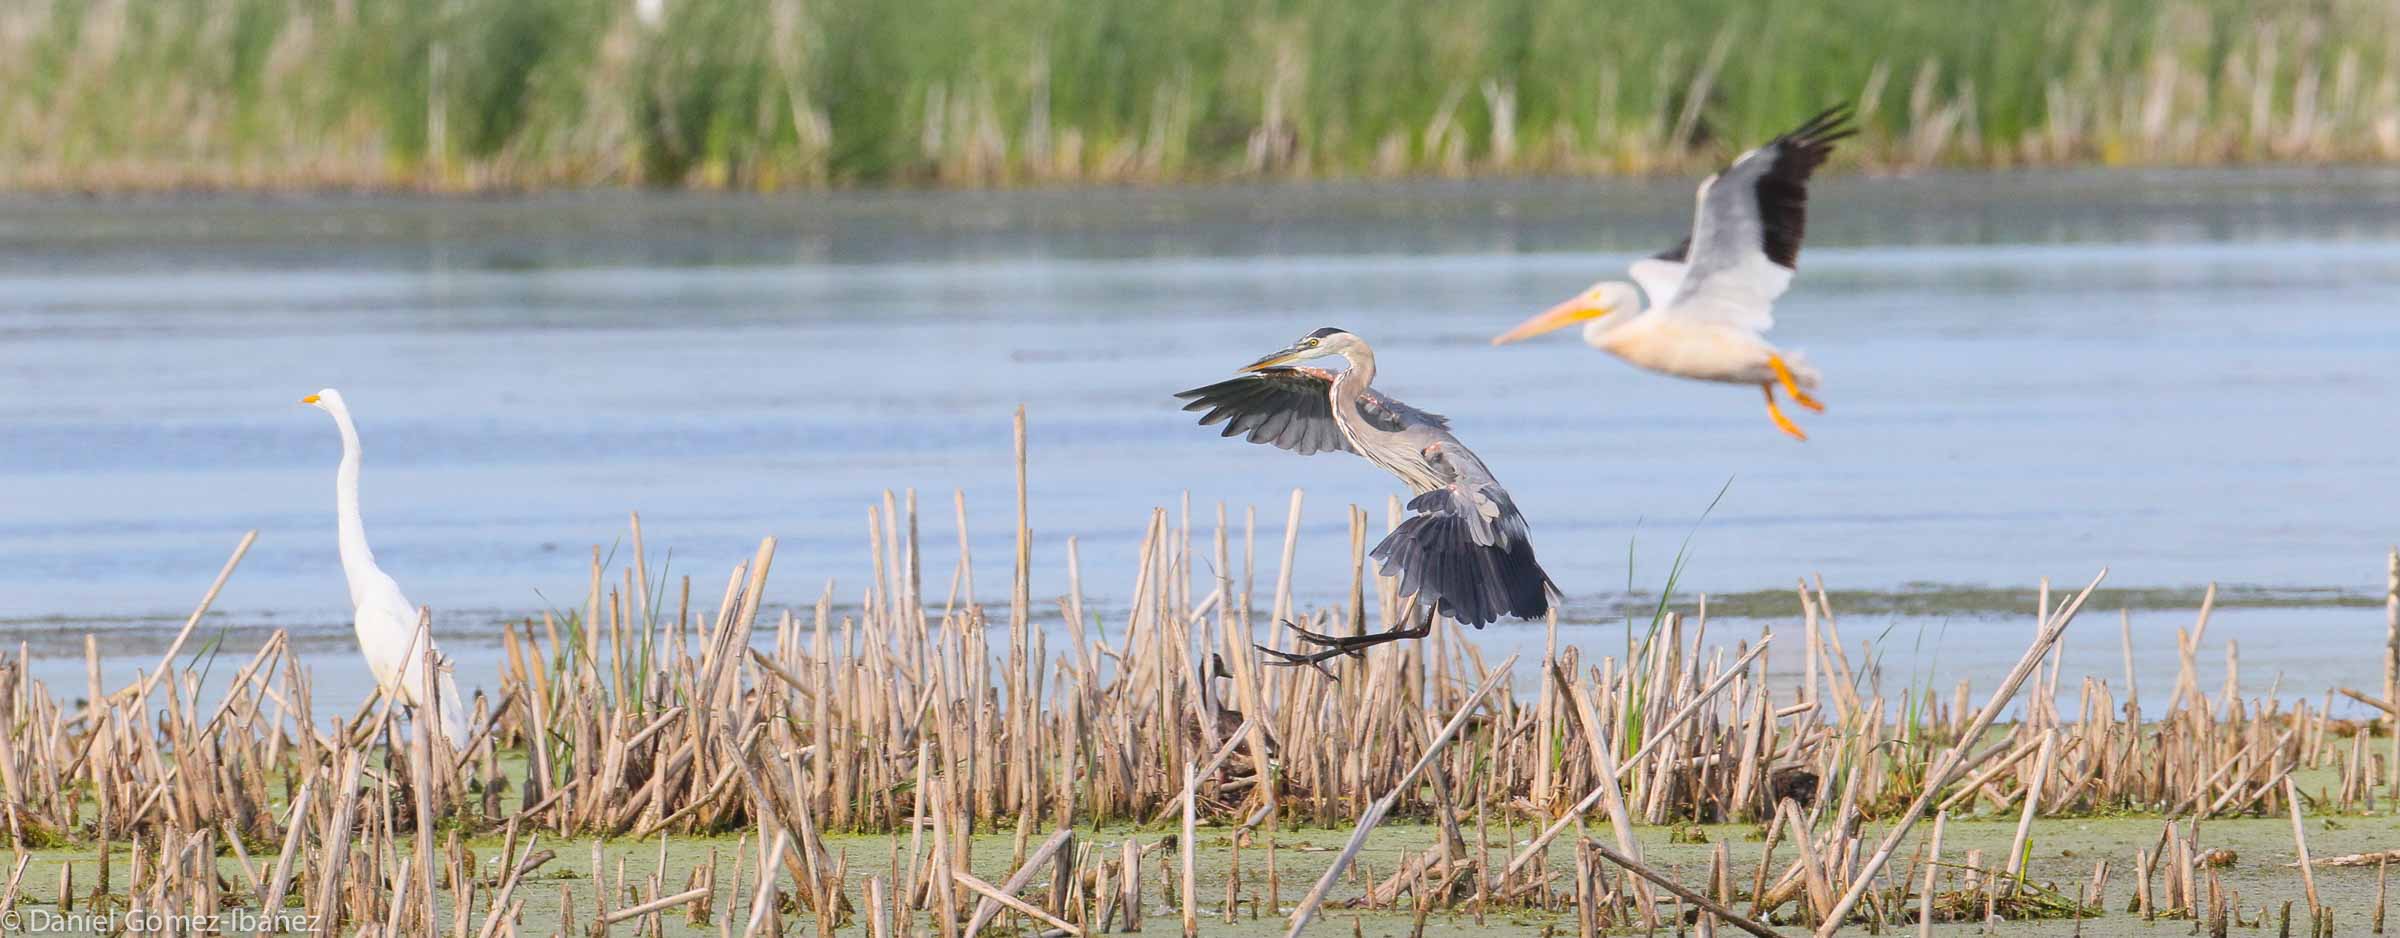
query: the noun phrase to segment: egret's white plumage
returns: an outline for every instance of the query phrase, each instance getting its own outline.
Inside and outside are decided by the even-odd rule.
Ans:
[[[1770,415],[1780,429],[1801,440],[1807,438],[1778,408],[1773,391],[1780,385],[1801,405],[1821,412],[1822,406],[1809,394],[1819,383],[1819,373],[1796,354],[1769,344],[1762,334],[1773,326],[1772,304],[1790,285],[1804,231],[1807,180],[1829,155],[1834,142],[1851,135],[1846,108],[1833,108],[1741,157],[1700,184],[1692,233],[1678,246],[1628,265],[1633,283],[1601,282],[1494,339],[1494,345],[1519,340],[1583,321],[1586,342],[1647,370],[1699,380],[1757,385],[1763,390]]]
[[[302,401],[330,414],[340,432],[343,448],[336,481],[339,554],[355,613],[354,626],[361,650],[378,683],[389,688],[396,679],[401,699],[417,709],[421,721],[431,714],[455,748],[468,742],[464,702],[447,666],[437,666],[435,677],[437,700],[430,709],[422,698],[424,650],[417,647],[419,609],[406,598],[395,581],[377,566],[364,534],[359,502],[360,440],[342,394],[329,387]],[[431,656],[441,661],[437,644]]]

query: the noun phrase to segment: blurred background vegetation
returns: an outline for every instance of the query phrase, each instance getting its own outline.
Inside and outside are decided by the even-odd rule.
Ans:
[[[1214,179],[1684,171],[1719,159],[1833,102],[1858,101],[1867,134],[1843,159],[1864,168],[2380,161],[2400,159],[2400,5],[2388,0],[1920,0],[1601,2],[1569,0],[16,0],[0,5],[0,185],[17,189],[380,186],[444,189],[609,185],[744,188],[1162,182]]]

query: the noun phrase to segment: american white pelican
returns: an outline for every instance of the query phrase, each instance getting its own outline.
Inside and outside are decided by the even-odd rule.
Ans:
[[[1617,281],[1601,282],[1493,339],[1495,345],[1520,340],[1584,321],[1584,341],[1646,370],[1700,380],[1755,385],[1762,389],[1770,417],[1785,433],[1804,441],[1807,437],[1779,408],[1774,391],[1779,384],[1799,405],[1820,413],[1824,406],[1811,395],[1821,376],[1798,355],[1769,344],[1762,335],[1773,325],[1772,302],[1789,288],[1804,232],[1808,178],[1827,158],[1835,142],[1853,134],[1847,107],[1834,107],[1741,157],[1699,185],[1693,230],[1677,247],[1629,265],[1629,274],[1639,286]],[[1654,305],[1644,309],[1644,293]]]
[[[300,400],[332,415],[344,444],[336,481],[339,554],[354,608],[354,627],[363,654],[377,681],[388,689],[396,679],[400,695],[424,721],[430,709],[454,747],[463,748],[468,742],[464,702],[446,665],[436,667],[437,702],[429,709],[422,697],[424,649],[416,647],[419,611],[404,595],[395,581],[377,566],[363,531],[359,502],[360,441],[342,394],[330,387]],[[431,650],[440,661],[438,646]]]

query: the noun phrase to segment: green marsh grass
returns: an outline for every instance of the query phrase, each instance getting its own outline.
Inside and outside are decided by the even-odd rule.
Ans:
[[[1694,172],[1833,102],[1857,101],[1864,134],[1837,158],[1852,169],[2374,161],[2400,159],[2400,8],[2369,0],[2251,3],[2228,0],[2019,0],[1966,4],[1889,0],[1810,4],[1741,0],[1599,5],[1561,0],[1000,0],[667,0],[651,22],[628,0],[43,0],[0,6],[0,183],[18,188],[679,186],[760,190],[830,186],[1157,183],[1230,179]]]

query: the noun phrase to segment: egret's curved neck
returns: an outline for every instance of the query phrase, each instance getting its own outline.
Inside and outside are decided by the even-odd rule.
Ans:
[[[361,448],[358,435],[346,408],[329,408],[341,434],[343,451],[337,474],[336,485],[339,553],[354,604],[360,600],[365,576],[375,570],[374,559],[365,536],[359,502],[359,483]]]

